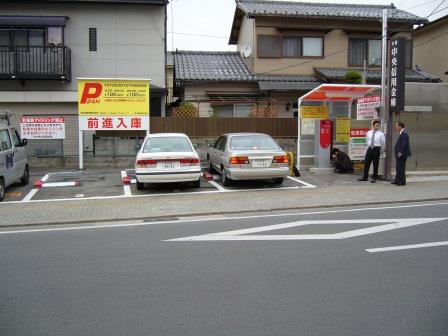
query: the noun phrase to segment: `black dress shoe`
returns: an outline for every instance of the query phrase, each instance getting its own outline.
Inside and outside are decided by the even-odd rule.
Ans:
[[[396,186],[404,186],[407,184],[401,183],[397,183]]]
[[[372,179],[371,182],[372,183],[376,183],[376,179]]]
[[[397,184],[397,182],[396,181],[392,181],[391,184]]]
[[[367,179],[361,178],[359,179],[357,180],[359,181],[367,181]]]

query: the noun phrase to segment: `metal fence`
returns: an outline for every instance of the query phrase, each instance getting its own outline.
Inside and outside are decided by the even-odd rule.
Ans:
[[[70,80],[71,74],[71,59],[70,48],[63,46],[0,46],[0,77],[11,79],[47,79]]]

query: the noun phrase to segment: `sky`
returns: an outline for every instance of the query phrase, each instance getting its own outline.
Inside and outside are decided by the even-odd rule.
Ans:
[[[170,0],[167,10],[168,12],[167,34],[168,50],[203,50],[208,51],[231,50],[236,50],[236,47],[228,44],[229,36],[235,10],[235,0]],[[448,14],[448,0],[396,0],[394,3],[396,7],[422,17],[426,17],[437,7],[435,14],[427,18],[431,21]],[[326,0],[322,1],[308,0],[304,1],[311,2],[373,4],[390,4],[392,1],[376,0]]]

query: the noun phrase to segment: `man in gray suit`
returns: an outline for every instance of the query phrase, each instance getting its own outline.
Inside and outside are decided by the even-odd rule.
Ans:
[[[398,121],[395,126],[395,130],[400,133],[396,143],[394,151],[396,160],[396,171],[395,180],[390,183],[400,186],[404,186],[406,183],[406,174],[405,176],[406,162],[407,158],[411,156],[411,153],[409,140],[409,136],[407,132],[404,127],[404,123]]]

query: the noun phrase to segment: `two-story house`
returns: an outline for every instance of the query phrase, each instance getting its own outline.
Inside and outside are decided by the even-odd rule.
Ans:
[[[184,98],[199,102],[199,115],[246,117],[254,115],[254,111],[260,111],[259,105],[263,103],[261,116],[282,117],[293,117],[297,111],[297,98],[321,83],[344,82],[348,71],[353,70],[365,75],[367,83],[379,84],[381,79],[382,13],[384,8],[388,8],[388,26],[390,36],[399,35],[408,37],[406,81],[415,82],[428,82],[439,81],[438,77],[412,68],[412,33],[414,25],[426,23],[428,20],[392,6],[318,3],[291,1],[247,0],[236,0],[236,7],[230,35],[229,44],[237,46],[238,53],[178,52],[175,56],[175,83]],[[348,111],[343,103],[335,103],[335,110]],[[221,98],[231,96],[230,103],[223,102]],[[251,95],[258,98],[251,100]]]
[[[78,153],[78,129],[77,78],[151,78],[151,114],[164,115],[166,83],[165,73],[166,53],[166,0],[7,0],[0,3],[0,113],[7,111],[12,115],[12,123],[17,127],[21,117],[63,117],[65,122],[65,139],[57,140],[29,140],[28,152],[31,156],[52,157],[76,160]],[[128,155],[134,151],[136,138],[139,134],[116,134],[112,132],[84,132],[85,151],[87,155]]]
[[[442,79],[443,82],[448,82],[448,15],[442,17],[416,29],[413,34],[413,62],[415,66],[438,76]]]

